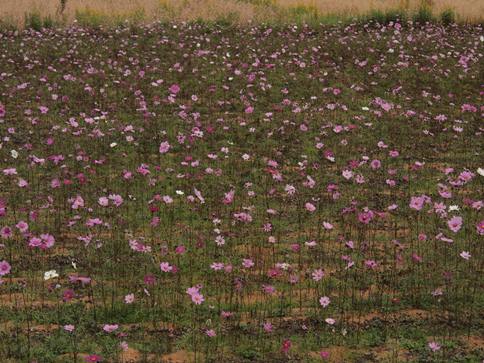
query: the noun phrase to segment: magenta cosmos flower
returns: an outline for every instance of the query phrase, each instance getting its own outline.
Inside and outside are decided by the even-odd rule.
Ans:
[[[92,354],[85,357],[85,362],[92,363],[102,362],[103,360],[104,359],[100,356],[95,354]]]

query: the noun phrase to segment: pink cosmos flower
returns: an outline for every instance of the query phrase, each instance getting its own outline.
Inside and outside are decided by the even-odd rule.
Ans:
[[[27,231],[29,227],[27,223],[23,221],[19,221],[16,225],[16,226],[19,231],[23,233],[27,232]]]
[[[452,231],[456,233],[457,232],[461,229],[463,221],[462,217],[458,216],[454,216],[447,222],[448,226],[451,230]]]
[[[215,337],[216,335],[216,334],[215,330],[211,329],[207,329],[205,332],[205,334],[209,337]]]
[[[72,202],[72,209],[78,209],[84,207],[85,203],[84,202],[84,198],[83,200],[82,196],[79,195],[75,197]]]
[[[205,199],[203,197],[201,193],[198,189],[194,187],[194,192],[195,196],[199,199],[200,203],[203,204],[205,203]]]
[[[0,229],[0,237],[4,239],[7,239],[11,237],[12,235],[12,229],[9,227],[7,226]]]
[[[31,237],[29,240],[29,247],[40,247],[42,243],[42,240],[40,238],[36,237]]]
[[[484,220],[482,220],[476,224],[476,229],[478,234],[480,235],[484,235]]]
[[[332,318],[329,318],[325,319],[325,322],[330,325],[334,325],[336,322],[336,320]]]
[[[145,276],[143,280],[146,285],[154,285],[156,281],[156,277],[153,275],[149,274]]]
[[[160,268],[162,272],[171,272],[173,270],[173,266],[172,266],[167,262],[163,262],[161,263],[160,264]]]
[[[423,207],[425,200],[422,196],[418,197],[411,197],[410,206],[410,208],[420,211]]]
[[[328,351],[322,351],[321,350],[320,355],[323,360],[328,360],[330,357],[330,352]]]
[[[128,343],[126,341],[122,341],[121,343],[120,341],[120,347],[123,351],[127,352],[125,351],[128,351],[129,347]]]
[[[228,311],[222,311],[221,314],[222,317],[226,319],[227,319],[233,316],[233,313]]]
[[[377,262],[373,260],[365,260],[365,262],[364,263],[367,268],[371,269],[375,269],[377,266]]]
[[[43,243],[42,244],[40,247],[43,249],[45,249],[49,248],[53,246],[55,242],[55,240],[53,236],[49,234],[41,234],[40,237]]]
[[[124,297],[124,302],[127,304],[132,304],[134,301],[135,297],[133,293],[129,294]]]
[[[192,296],[199,293],[199,292],[201,288],[199,285],[198,285],[191,287],[187,288],[186,293],[191,296]]]
[[[319,299],[319,301],[320,305],[324,308],[326,308],[330,303],[330,298],[326,296],[324,296]]]
[[[433,351],[431,352],[435,352],[441,349],[441,346],[436,342],[433,341],[428,343],[428,347]]]
[[[316,209],[316,207],[311,203],[307,202],[305,205],[306,210],[308,210],[310,212],[314,212]]]
[[[116,194],[110,194],[108,197],[113,203],[116,207],[120,207],[121,206],[123,202],[123,198],[120,195]]]
[[[106,324],[103,326],[103,330],[108,333],[110,333],[118,329],[119,328],[118,324]]]
[[[381,163],[380,160],[374,159],[376,160],[372,160],[372,162],[370,164],[371,168],[375,170],[380,168],[381,167]]]
[[[85,362],[90,363],[96,363],[104,361],[102,360],[104,359],[100,356],[95,354],[92,354],[85,357]]]
[[[265,293],[269,295],[272,295],[276,293],[276,290],[274,286],[270,285],[264,285],[263,284],[262,289],[264,292]]]
[[[4,261],[0,261],[0,276],[3,276],[9,274],[11,270],[11,266],[7,261],[3,260]]]
[[[166,204],[172,204],[173,202],[173,198],[168,195],[166,195],[162,197],[163,202]]]
[[[68,324],[70,325],[65,325],[64,324],[63,329],[68,332],[73,332],[75,328],[75,327],[76,326],[72,325]]]
[[[287,339],[283,341],[282,345],[281,350],[284,354],[288,354],[289,351],[292,346],[292,342],[288,339]]]
[[[361,223],[366,224],[370,224],[368,223],[372,220],[374,215],[373,212],[369,211],[365,212],[362,212],[358,214],[358,219]]]
[[[348,180],[352,178],[353,176],[353,172],[350,170],[343,170],[342,175],[346,180]]]
[[[224,268],[224,263],[219,262],[215,262],[210,265],[210,268],[215,271],[223,270]]]
[[[246,223],[248,223],[252,222],[252,217],[249,213],[243,212],[239,212],[241,213],[236,213],[234,214],[234,218],[239,221]]]
[[[224,194],[223,204],[230,204],[232,203],[234,198],[235,192],[234,190],[230,190],[230,191]]]
[[[181,89],[179,85],[178,84],[174,84],[172,85],[171,85],[169,89],[170,93],[175,95],[180,92]]]
[[[204,299],[203,295],[198,293],[194,293],[191,297],[192,301],[197,305],[201,305],[204,301]]]
[[[41,113],[42,114],[46,114],[49,110],[49,108],[45,106],[41,106],[40,105],[39,110]]]
[[[242,265],[243,267],[248,269],[249,268],[253,267],[255,265],[253,261],[250,259],[243,259]]]
[[[63,293],[63,300],[64,302],[68,302],[74,299],[75,295],[74,291],[71,289],[66,289]]]
[[[171,146],[168,141],[165,141],[161,143],[159,147],[159,153],[163,154],[168,152],[170,150]]]
[[[314,281],[320,281],[324,276],[325,275],[323,270],[321,269],[316,269],[318,270],[314,270],[312,274],[312,277]]]
[[[273,327],[271,323],[270,322],[266,322],[263,324],[263,328],[265,332],[270,333],[273,331]]]
[[[180,245],[175,248],[175,253],[181,255],[185,253],[186,251],[186,247],[182,245]]]

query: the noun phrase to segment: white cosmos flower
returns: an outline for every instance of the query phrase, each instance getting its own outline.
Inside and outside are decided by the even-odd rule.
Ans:
[[[117,143],[114,142],[110,144],[110,147],[113,148],[117,146]]]
[[[458,205],[450,205],[449,208],[449,212],[452,211],[459,211],[460,209]]]
[[[478,168],[477,171],[478,174],[482,176],[484,176],[484,169],[482,168]]]
[[[55,271],[57,270],[51,270],[44,273],[44,280],[50,280],[48,279],[59,277],[59,274]]]
[[[12,158],[16,159],[19,155],[17,151],[15,150],[11,150],[11,154]]]

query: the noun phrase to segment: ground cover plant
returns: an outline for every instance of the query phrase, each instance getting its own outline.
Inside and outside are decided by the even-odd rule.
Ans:
[[[484,356],[483,342],[482,237],[484,233],[483,199],[483,28],[478,25],[449,25],[392,21],[384,25],[374,22],[341,26],[307,26],[301,25],[236,27],[226,23],[174,23],[112,29],[79,27],[4,32],[0,36],[0,362],[481,362]]]

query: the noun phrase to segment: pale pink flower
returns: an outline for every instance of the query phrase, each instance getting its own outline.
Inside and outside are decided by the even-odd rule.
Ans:
[[[118,329],[119,328],[118,324],[106,324],[103,326],[103,330],[108,333],[110,333]]]
[[[254,266],[255,265],[253,261],[250,259],[243,259],[243,260],[242,264],[244,268],[250,268]]]
[[[160,264],[160,268],[162,272],[171,272],[173,270],[173,266],[172,266],[167,262],[163,262],[161,263]]]
[[[320,281],[324,276],[325,275],[323,270],[321,269],[317,269],[312,272],[312,277],[314,281]]]
[[[317,209],[316,208],[312,203],[308,202],[305,205],[306,210],[308,210],[309,212],[313,212]]]
[[[205,334],[209,337],[215,337],[216,335],[216,334],[215,330],[211,329],[207,329],[205,332]]]
[[[197,305],[199,305],[203,303],[204,302],[204,298],[202,294],[196,293],[192,295],[191,294],[191,298],[193,302]]]
[[[436,342],[433,341],[428,343],[428,347],[433,351],[431,352],[435,352],[441,349],[441,345]]]
[[[73,332],[75,330],[75,326],[70,324],[66,325],[65,326],[64,324],[63,329],[68,332]]]
[[[334,325],[336,322],[336,320],[332,318],[329,318],[325,319],[325,322],[330,325]]]
[[[109,199],[106,197],[100,197],[98,200],[98,204],[105,207],[108,206],[109,202]]]
[[[161,143],[159,147],[159,153],[163,154],[168,152],[170,150],[171,146],[168,141],[165,141]]]
[[[454,216],[447,222],[448,226],[452,231],[456,233],[457,232],[461,229],[463,220],[462,217],[458,216]]]
[[[124,297],[124,301],[126,304],[130,304],[134,302],[135,297],[133,293],[132,293],[130,294],[129,294]]]
[[[324,296],[319,299],[319,301],[320,305],[324,308],[326,308],[330,303],[330,298],[326,296]]]

